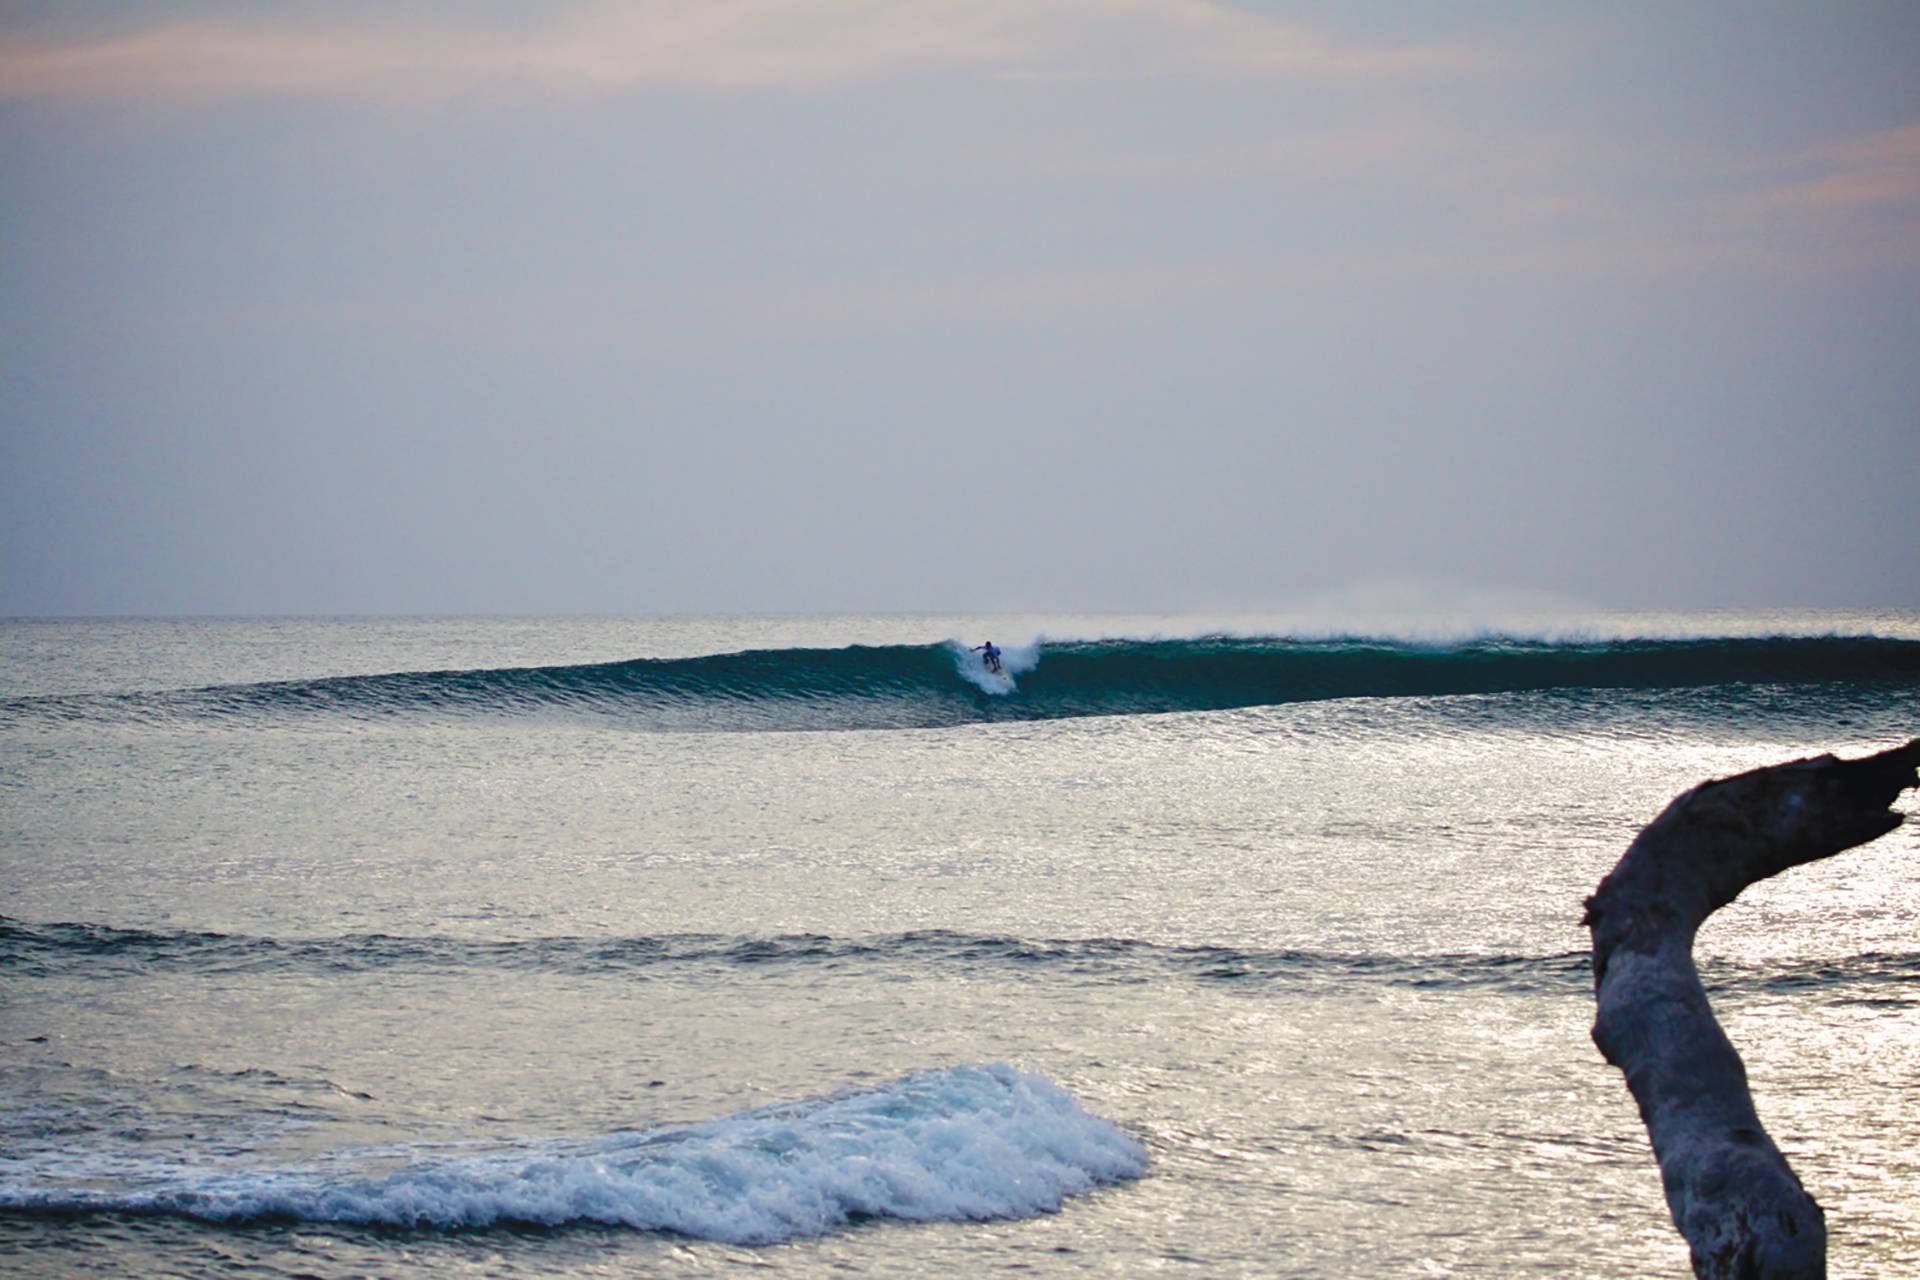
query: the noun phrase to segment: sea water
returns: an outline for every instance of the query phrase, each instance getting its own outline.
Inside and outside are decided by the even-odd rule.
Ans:
[[[760,1266],[785,1275],[1636,1276],[1687,1272],[1631,1096],[1595,1050],[1582,900],[1671,796],[1705,778],[1817,752],[1866,753],[1920,734],[1920,614],[1573,615],[1508,621],[955,617],[6,622],[0,692],[0,1270],[10,1275],[522,1276],[717,1275]],[[1698,951],[1717,1011],[1746,1058],[1763,1119],[1828,1214],[1835,1275],[1920,1275],[1920,835],[1913,828],[1750,889],[1703,930]],[[980,679],[975,643],[1000,644],[1012,687]]]

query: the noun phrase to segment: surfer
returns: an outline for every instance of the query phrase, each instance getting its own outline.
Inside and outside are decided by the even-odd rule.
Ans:
[[[1001,673],[1002,669],[1000,659],[1001,650],[989,640],[981,646],[974,646],[973,651],[983,652],[983,663],[990,672],[997,674]]]

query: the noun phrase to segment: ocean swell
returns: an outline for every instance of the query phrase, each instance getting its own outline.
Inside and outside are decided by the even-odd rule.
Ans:
[[[609,720],[644,730],[927,729],[983,721],[1218,710],[1331,699],[1426,697],[1583,689],[1651,690],[1842,684],[1900,691],[1909,698],[1920,690],[1920,641],[1877,637],[1743,637],[1562,642],[1496,637],[1445,646],[1391,640],[1215,636],[1185,639],[1061,641],[1008,648],[1005,679],[982,679],[978,658],[959,643],[771,650],[566,666],[392,673],[136,693],[35,696],[0,700],[0,724],[103,720],[117,723],[238,722],[315,717],[345,721],[532,716]]]
[[[804,934],[757,936],[703,934],[497,939],[371,934],[303,938],[122,928],[86,923],[33,923],[0,916],[0,974],[42,980],[178,973],[198,981],[233,975],[378,973],[389,972],[477,975],[532,972],[592,977],[615,975],[638,979],[743,968],[816,980],[851,969],[899,973],[977,974],[998,982],[1014,971],[1028,978],[1088,984],[1199,983],[1345,991],[1358,982],[1400,987],[1573,997],[1591,990],[1590,956],[1586,950],[1540,954],[1497,952],[1407,954],[1158,943],[1128,938],[1021,938],[936,929],[851,937]],[[1869,951],[1847,957],[1753,963],[1717,958],[1712,975],[1717,988],[1742,998],[1764,991],[1793,989],[1835,999],[1874,993],[1902,998],[1920,979],[1920,957]]]

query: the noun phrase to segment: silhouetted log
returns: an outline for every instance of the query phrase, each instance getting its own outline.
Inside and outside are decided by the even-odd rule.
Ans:
[[[1889,807],[1915,781],[1920,762],[1920,741],[1851,762],[1828,755],[1776,765],[1704,784],[1676,798],[1637,838],[1587,903],[1598,1011],[1592,1037],[1607,1060],[1623,1072],[1650,1135],[1674,1223],[1689,1245],[1695,1275],[1713,1280],[1783,1280],[1825,1276],[1826,1232],[1823,1211],[1803,1187],[1757,1119],[1742,1062],[1709,1007],[1691,952],[1698,925],[1751,883],[1870,841],[1900,826],[1903,817]]]

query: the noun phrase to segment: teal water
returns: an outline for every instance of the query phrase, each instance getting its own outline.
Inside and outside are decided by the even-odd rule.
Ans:
[[[0,1266],[15,1274],[556,1275],[876,1272],[1327,1276],[1684,1274],[1632,1100],[1593,1050],[1580,901],[1666,799],[1703,778],[1811,752],[1876,750],[1920,731],[1920,615],[1560,616],[1491,628],[1401,620],[891,618],[8,622],[0,632]],[[1773,1132],[1830,1215],[1836,1275],[1920,1273],[1911,1083],[1920,1076],[1920,850],[1911,829],[1750,891],[1702,934],[1702,965]],[[985,688],[964,650],[990,635],[1008,650],[1012,689]]]

